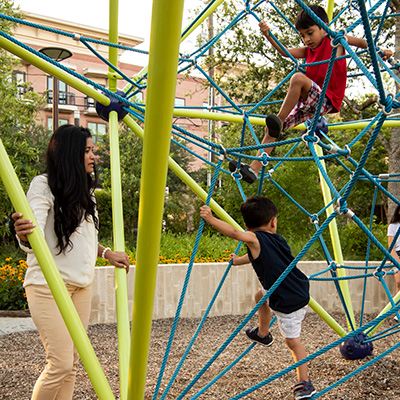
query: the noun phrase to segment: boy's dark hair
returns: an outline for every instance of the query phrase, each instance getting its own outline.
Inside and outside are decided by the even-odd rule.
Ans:
[[[399,222],[400,222],[400,205],[397,205],[397,206],[390,221],[391,225],[392,224]]]
[[[252,196],[245,201],[241,206],[240,210],[242,214],[244,221],[246,225],[249,229],[260,227],[266,225],[270,222],[272,218],[276,216],[278,212],[276,205],[269,199],[265,197],[261,196]]]
[[[314,25],[317,25],[315,21],[309,16],[305,10],[301,10],[297,16],[295,21],[295,25],[296,29],[305,29],[309,28]],[[329,19],[324,8],[318,5],[310,5],[309,8],[323,21],[328,25],[329,23]]]

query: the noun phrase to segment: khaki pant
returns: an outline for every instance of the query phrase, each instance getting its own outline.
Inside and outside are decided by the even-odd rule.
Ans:
[[[46,353],[46,365],[35,385],[32,396],[32,400],[71,400],[73,395],[77,366],[79,357],[72,340],[49,288],[47,285],[30,285],[25,288],[29,307],[32,318],[40,334]],[[91,286],[81,288],[70,285],[66,285],[68,291],[84,326],[87,330],[90,315],[91,305]]]

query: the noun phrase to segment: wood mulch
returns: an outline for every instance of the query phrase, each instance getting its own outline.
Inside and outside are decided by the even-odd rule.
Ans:
[[[44,365],[44,351],[37,331],[30,331],[0,336],[0,399],[24,400],[29,399],[34,384]],[[229,399],[292,364],[292,357],[275,325],[271,331],[275,340],[274,344],[268,348],[257,345],[202,395],[200,399]],[[335,399],[356,400],[375,399],[396,400],[400,399],[400,372],[399,351],[395,350],[379,361],[319,398],[324,399]],[[206,322],[188,357],[165,399],[176,399],[183,390],[242,320],[243,316],[210,317]],[[361,360],[354,361],[344,360],[337,347],[311,361],[309,366],[310,378],[319,392],[363,365],[399,341],[400,335],[394,334],[374,343],[373,355]],[[90,326],[88,334],[114,394],[118,399],[119,393],[117,331],[115,324],[99,324]],[[168,341],[172,319],[154,321],[150,349],[145,400],[152,399],[166,345]],[[313,312],[309,312],[303,324],[302,340],[309,354],[313,353],[336,340],[338,336]],[[184,398],[189,399],[245,350],[250,344],[244,333],[240,332]],[[182,319],[178,325],[160,392],[162,393],[195,331],[199,320]],[[292,387],[296,380],[295,372],[291,371],[285,375],[247,395],[244,399],[292,399]],[[97,398],[85,371],[80,364],[77,378],[74,400]],[[396,323],[392,319],[384,322],[382,330]],[[342,325],[347,326],[342,315],[333,315]],[[258,323],[253,316],[253,325]]]

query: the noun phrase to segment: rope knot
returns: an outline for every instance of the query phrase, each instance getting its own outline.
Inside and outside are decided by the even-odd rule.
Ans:
[[[267,166],[267,165],[269,162],[267,153],[263,152],[262,155],[262,160],[261,162],[263,166]]]
[[[341,30],[334,34],[333,38],[331,40],[331,46],[332,48],[336,48],[340,46],[341,44],[341,39],[344,38],[347,42],[347,33],[346,29],[341,29]]]
[[[338,267],[337,263],[335,261],[331,261],[331,264],[330,262],[329,267],[332,271],[336,271]]]
[[[351,218],[354,216],[354,212],[351,210],[347,208],[347,204],[346,200],[341,197],[337,201],[337,211],[339,215],[345,215]]]
[[[373,272],[373,275],[376,279],[381,280],[381,278],[385,277],[386,273],[386,271],[382,270],[378,270],[378,269]]]
[[[387,97],[386,98],[383,102],[378,101],[378,105],[379,105],[384,115],[390,115],[392,111],[393,107],[393,100],[394,96],[392,93],[388,93]]]

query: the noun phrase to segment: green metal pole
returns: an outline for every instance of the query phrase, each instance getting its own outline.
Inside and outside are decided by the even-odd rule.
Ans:
[[[126,400],[128,387],[129,363],[130,341],[129,309],[128,300],[127,277],[126,270],[121,268],[115,268],[115,283],[116,305],[117,319],[118,341],[120,388],[121,400]],[[116,112],[112,111],[109,116],[110,140],[110,155],[111,175],[112,197],[113,233],[114,249],[118,251],[125,251],[124,228],[121,179],[120,168],[120,157],[118,135],[118,116]]]
[[[389,311],[392,307],[392,304],[390,303],[389,302],[379,314],[376,318],[377,318]],[[369,336],[372,336],[381,325],[383,324],[384,320],[383,320],[369,333]],[[398,292],[393,298],[394,303],[396,304],[400,299],[400,292]],[[394,317],[394,314],[391,316]]]
[[[186,33],[181,39],[181,41],[185,40],[190,34],[208,18],[208,16],[212,14],[215,10],[224,0],[219,0],[215,1],[207,11],[207,12],[202,15],[197,21]]]
[[[74,305],[71,299],[43,235],[39,228],[35,228],[29,236],[30,243],[63,318],[70,333],[76,348],[78,352],[99,399],[114,399],[113,394],[104,374]],[[34,215],[32,211],[2,142],[0,139],[0,175],[12,203],[16,211],[22,213],[25,218],[33,221],[37,225]]]
[[[127,400],[129,368],[130,338],[129,311],[128,301],[127,278],[125,269],[115,268],[115,285],[118,341],[119,364],[120,384],[120,395],[122,400]],[[114,249],[118,251],[125,251],[124,224],[123,215],[122,192],[120,165],[120,157],[118,127],[118,112],[112,111],[109,115],[110,141],[111,186],[112,196],[113,228],[113,233]],[[118,44],[118,0],[110,0],[109,5],[109,42]],[[117,79],[112,68],[109,66],[109,89],[113,92],[117,92]],[[109,62],[115,66],[118,66],[118,49],[110,46],[109,49]]]
[[[347,333],[333,318],[312,298],[311,297],[308,305],[320,316],[322,320],[326,322],[340,337],[344,337]]]
[[[343,265],[344,263],[342,250],[338,231],[337,226],[336,219],[333,219],[329,225],[330,234],[335,258],[338,264]],[[351,298],[350,292],[347,280],[340,280],[339,282],[343,295],[344,301],[349,312],[349,316],[354,328],[356,327],[354,313]],[[331,193],[329,187],[326,182],[320,170],[319,172],[321,189],[323,196],[325,205],[329,204],[332,200]],[[337,271],[339,277],[345,277],[346,273],[344,269],[338,268]],[[322,149],[318,146],[316,146],[316,152],[319,157],[323,156]],[[328,216],[332,214],[333,210],[333,206],[332,205],[327,208],[326,213]],[[320,160],[320,161],[325,171],[326,169],[324,160]],[[348,326],[351,330],[351,324],[348,320]]]
[[[175,116],[192,118],[196,118],[208,120],[212,120],[232,122],[237,123],[243,123],[243,116],[239,115],[234,115],[226,113],[203,111],[204,110],[182,109],[174,109],[173,114]],[[370,123],[366,121],[361,122],[347,123],[329,126],[329,130],[363,129]],[[249,117],[249,122],[253,125],[265,126],[265,118],[257,117]],[[389,120],[384,122],[383,127],[395,127],[400,126],[400,121],[396,120]],[[304,123],[297,126],[290,129],[302,130],[307,129]],[[375,123],[372,127],[376,127]]]
[[[145,120],[145,134],[144,138],[138,225],[137,258],[133,308],[128,400],[143,400],[145,388],[154,298],[159,255],[159,251],[165,194],[167,171],[177,74],[180,35],[183,10],[183,0],[170,1],[160,0],[153,0],[148,81],[147,110]]]

